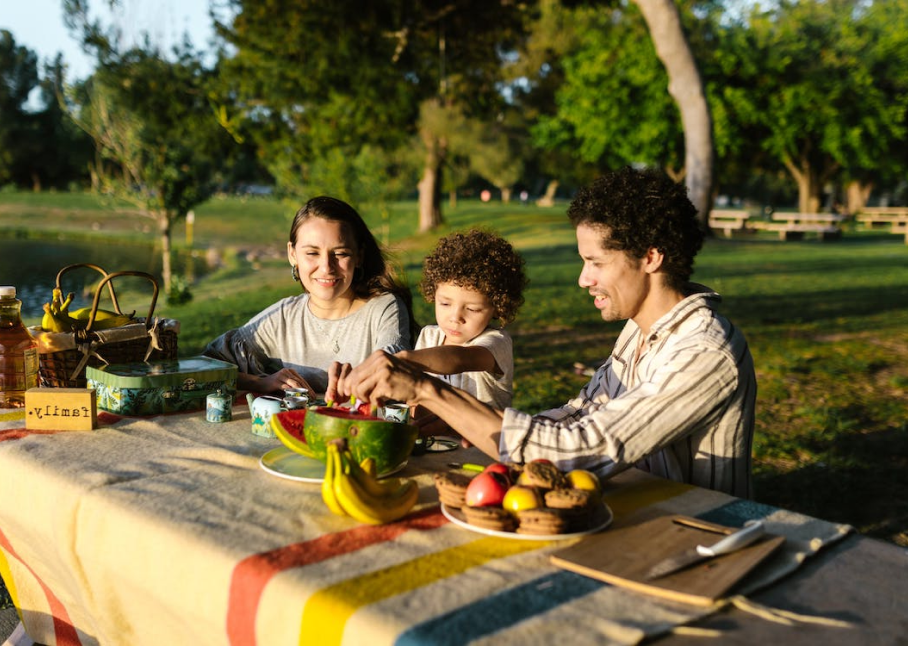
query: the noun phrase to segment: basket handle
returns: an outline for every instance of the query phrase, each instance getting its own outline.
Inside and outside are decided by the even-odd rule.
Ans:
[[[148,314],[145,319],[145,324],[146,330],[150,329],[153,315],[159,291],[158,283],[154,276],[146,272],[131,270],[129,271],[123,271],[106,274],[99,284],[93,299],[91,312],[85,330],[86,333],[90,332],[96,316],[100,298],[100,294],[104,285],[111,286],[112,279],[123,276],[136,276],[146,278],[152,283],[153,289],[153,293]],[[118,307],[117,313],[122,314]],[[112,294],[113,289],[110,287]]]
[[[93,269],[99,272],[105,278],[110,275],[104,269],[99,266],[89,263],[79,263],[64,267],[57,273],[55,287],[62,292],[61,280],[64,274],[74,269],[85,267]],[[119,306],[112,282],[107,283],[111,299],[112,305],[117,314],[123,314]],[[95,300],[97,300],[98,293],[100,292],[100,284],[95,294]],[[95,316],[92,316],[92,322]]]

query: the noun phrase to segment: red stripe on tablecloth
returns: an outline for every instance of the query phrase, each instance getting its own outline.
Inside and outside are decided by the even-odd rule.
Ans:
[[[41,578],[37,576],[30,566],[19,557],[6,537],[0,529],[0,546],[11,556],[24,565],[36,580],[42,589],[46,597],[53,621],[56,643],[60,646],[81,646],[81,642],[65,608],[62,603],[44,582]]]
[[[67,431],[49,430],[29,430],[23,427],[21,428],[8,429],[0,431],[0,442],[11,440],[15,440],[32,435],[50,435]]]
[[[449,522],[442,514],[439,507],[432,507],[407,517],[401,521],[379,526],[362,525],[347,531],[324,535],[310,541],[293,544],[248,557],[237,564],[232,574],[227,613],[227,631],[229,642],[237,646],[251,646],[255,644],[255,619],[263,591],[272,577],[287,569],[305,566],[359,550],[371,545],[392,540],[409,530],[433,530]]]

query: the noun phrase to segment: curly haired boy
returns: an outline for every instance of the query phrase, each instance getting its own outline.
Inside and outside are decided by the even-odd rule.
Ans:
[[[511,404],[513,393],[513,353],[511,337],[500,328],[513,321],[524,300],[523,291],[528,282],[524,270],[524,260],[505,239],[489,231],[474,229],[441,237],[432,253],[424,259],[424,275],[419,287],[427,301],[435,305],[436,324],[423,327],[413,351],[404,351],[396,354],[500,410]]]

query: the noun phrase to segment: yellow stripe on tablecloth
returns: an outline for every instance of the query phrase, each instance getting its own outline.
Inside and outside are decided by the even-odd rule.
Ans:
[[[0,548],[0,576],[18,612],[20,605],[16,588],[8,560],[4,551]]]
[[[616,517],[623,516],[667,499],[675,497],[694,489],[694,486],[663,479],[649,479],[644,481],[623,486],[618,490],[612,493],[605,491],[603,498],[611,509]]]
[[[25,419],[25,413],[24,409],[8,412],[0,413],[0,422],[16,421],[20,421]]]
[[[303,609],[299,644],[308,643],[324,646],[340,644],[347,621],[360,608],[458,574],[492,560],[513,556],[550,545],[548,541],[525,541],[489,537],[437,552],[397,565],[340,582],[316,592],[306,603]]]

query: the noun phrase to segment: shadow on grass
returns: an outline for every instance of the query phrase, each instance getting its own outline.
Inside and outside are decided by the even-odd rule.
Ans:
[[[851,524],[864,534],[908,546],[908,420],[898,428],[867,434],[856,433],[831,435],[818,448],[822,450],[823,461],[813,463],[783,474],[765,473],[755,476],[755,496],[758,501],[827,520]]]

